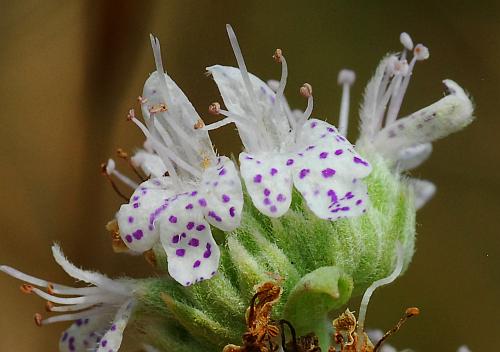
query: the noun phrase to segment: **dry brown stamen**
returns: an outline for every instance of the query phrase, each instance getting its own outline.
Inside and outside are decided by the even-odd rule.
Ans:
[[[112,187],[115,192],[116,193],[128,203],[130,201],[129,197],[126,197],[118,188],[111,177],[108,173],[106,169],[107,167],[107,163],[105,162],[103,163],[101,163],[101,172],[104,177],[109,181]]]
[[[405,313],[400,319],[395,326],[384,334],[382,338],[378,341],[373,350],[373,352],[377,352],[388,337],[389,337],[398,331],[406,321],[412,317],[416,316],[420,314],[420,310],[416,307],[412,307],[406,309]]]

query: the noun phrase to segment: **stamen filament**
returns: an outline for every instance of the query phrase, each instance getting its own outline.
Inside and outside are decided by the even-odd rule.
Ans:
[[[89,308],[97,304],[90,302],[85,303],[71,305],[55,306],[51,306],[49,310],[52,312],[64,312],[77,311]]]
[[[353,71],[344,69],[339,72],[338,79],[338,83],[342,85],[342,94],[340,111],[339,116],[339,131],[343,136],[347,136],[348,126],[349,109],[350,95],[350,88],[354,82],[355,78],[355,75]]]
[[[58,322],[69,321],[74,321],[79,319],[83,319],[102,314],[109,309],[102,307],[98,307],[96,308],[77,313],[59,315],[47,318],[41,321],[41,325],[46,325]]]

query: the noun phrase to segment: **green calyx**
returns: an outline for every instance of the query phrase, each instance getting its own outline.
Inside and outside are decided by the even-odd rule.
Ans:
[[[333,222],[318,218],[308,210],[300,194],[294,193],[291,208],[283,217],[272,219],[264,216],[254,208],[247,194],[241,227],[230,233],[225,233],[212,229],[221,247],[221,260],[219,273],[213,278],[189,287],[183,287],[168,277],[146,280],[140,293],[141,303],[136,315],[136,324],[148,324],[148,329],[143,329],[146,341],[163,351],[220,351],[227,343],[241,345],[241,337],[246,330],[245,313],[254,292],[255,285],[274,280],[280,283],[283,289],[281,300],[273,308],[273,319],[289,319],[299,334],[316,333],[322,346],[327,345],[332,326],[330,313],[346,304],[352,295],[360,295],[374,281],[391,274],[395,260],[397,242],[401,244],[404,252],[405,268],[409,263],[414,252],[415,232],[415,211],[412,194],[404,179],[394,174],[378,156],[369,158],[374,169],[371,175],[363,180],[368,186],[371,205],[365,214],[356,218],[343,219]],[[159,269],[166,269],[166,258],[159,248],[155,250]]]

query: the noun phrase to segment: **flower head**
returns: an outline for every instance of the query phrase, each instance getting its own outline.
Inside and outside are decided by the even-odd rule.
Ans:
[[[256,208],[266,215],[276,217],[283,215],[291,207],[292,187],[295,186],[305,199],[309,208],[320,218],[334,220],[358,215],[365,211],[368,201],[366,186],[359,180],[370,174],[371,166],[354,149],[344,136],[333,126],[323,121],[309,118],[312,112],[313,104],[312,86],[305,84],[299,91],[309,101],[304,112],[291,111],[283,95],[288,73],[286,60],[281,50],[277,50],[273,58],[282,65],[282,76],[275,92],[264,82],[247,71],[240,48],[232,28],[228,24],[227,29],[239,68],[216,65],[207,68],[218,86],[227,110],[217,109],[218,113],[224,115],[225,119],[205,127],[206,131],[229,123],[235,123],[245,149],[239,156],[241,175]]]
[[[140,101],[145,124],[140,123],[132,110],[129,117],[142,131],[146,137],[145,149],[138,152],[131,159],[133,164],[142,168],[152,178],[137,186],[128,204],[122,205],[116,216],[122,240],[131,251],[141,253],[151,249],[159,240],[168,256],[168,265],[170,276],[185,286],[212,277],[217,271],[219,260],[219,249],[211,234],[210,224],[225,231],[234,230],[240,222],[243,199],[241,184],[235,166],[231,160],[223,156],[217,156],[213,149],[208,133],[200,128],[203,123],[191,104],[177,85],[164,71],[161,59],[160,46],[157,38],[151,37],[156,66],[156,71],[147,79]]]
[[[124,330],[132,313],[135,303],[134,295],[136,287],[135,281],[126,279],[113,280],[99,273],[79,269],[66,259],[58,246],[54,245],[52,249],[54,258],[68,275],[92,286],[77,288],[56,284],[28,275],[8,266],[0,266],[0,271],[25,282],[21,287],[23,292],[36,294],[47,301],[46,309],[51,312],[57,312],[62,314],[43,319],[40,314],[35,314],[35,321],[39,326],[64,321],[73,321],[72,325],[62,334],[59,344],[59,352],[84,352],[92,349],[101,352],[118,351],[121,344]],[[41,289],[45,288],[47,292]]]

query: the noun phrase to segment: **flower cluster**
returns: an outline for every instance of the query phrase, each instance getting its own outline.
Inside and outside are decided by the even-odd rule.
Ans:
[[[461,86],[450,80],[443,81],[449,94],[435,103],[406,117],[399,117],[399,111],[416,63],[429,58],[429,50],[421,44],[414,45],[408,33],[401,34],[402,52],[384,57],[366,88],[360,114],[360,135],[355,146],[347,140],[350,88],[356,79],[353,71],[343,69],[337,78],[343,92],[337,128],[324,120],[313,118],[313,89],[307,82],[298,90],[308,103],[304,111],[291,109],[284,95],[288,74],[288,66],[283,52],[277,48],[273,59],[281,65],[281,80],[266,83],[248,71],[233,29],[228,24],[227,29],[238,67],[211,66],[206,69],[219,89],[225,108],[216,101],[209,106],[209,113],[223,118],[207,126],[182,91],[164,70],[158,38],[151,37],[156,69],[149,77],[139,98],[143,122],[130,109],[128,117],[146,137],[143,147],[131,156],[120,150],[118,156],[127,160],[140,182],[134,181],[119,171],[113,159],[104,164],[102,171],[125,201],[107,227],[113,234],[113,249],[131,254],[144,254],[160,269],[166,269],[169,275],[141,280],[120,279],[112,280],[100,274],[79,269],[66,260],[57,245],[53,247],[54,258],[70,276],[91,286],[78,288],[58,285],[27,275],[7,266],[1,266],[0,270],[24,282],[23,292],[35,294],[48,301],[47,310],[64,314],[43,319],[38,313],[34,320],[40,325],[61,321],[75,321],[60,339],[60,351],[118,351],[128,319],[148,322],[142,327],[147,350],[197,351],[228,350],[274,351],[275,339],[286,325],[317,347],[327,348],[332,333],[324,321],[329,312],[344,305],[352,294],[365,291],[358,320],[349,325],[348,337],[343,336],[338,319],[332,325],[343,351],[353,351],[353,343],[375,350],[364,330],[364,322],[369,298],[376,287],[395,281],[412,259],[415,234],[415,210],[426,204],[436,189],[431,182],[406,177],[406,172],[418,166],[430,155],[434,141],[463,128],[473,120],[473,105]],[[228,124],[235,124],[243,146],[238,165],[231,159],[216,153],[208,133]],[[115,183],[115,178],[132,189],[130,198],[123,194]],[[271,307],[281,321],[281,328],[272,324]],[[234,345],[245,328],[244,347]],[[251,308],[245,316],[245,302],[251,298]],[[304,334],[313,331],[312,340]]]

